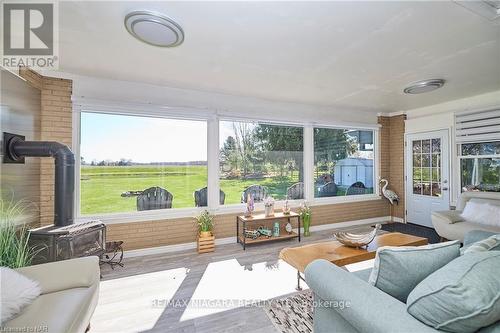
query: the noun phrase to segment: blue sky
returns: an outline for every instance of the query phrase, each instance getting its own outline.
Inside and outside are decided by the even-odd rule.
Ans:
[[[206,122],[200,121],[177,120],[145,117],[113,115],[82,112],[81,117],[81,155],[88,164],[94,159],[98,161],[109,159],[115,161],[124,158],[143,163],[154,162],[174,162],[203,161],[207,159],[207,129]]]

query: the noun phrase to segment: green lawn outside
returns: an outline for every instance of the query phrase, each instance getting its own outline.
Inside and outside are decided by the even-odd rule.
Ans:
[[[207,166],[81,166],[81,211],[82,215],[136,211],[136,197],[120,197],[121,193],[127,191],[139,191],[154,186],[163,187],[173,194],[173,208],[181,208],[194,207],[194,201],[193,192],[207,185]],[[286,195],[286,189],[298,180],[296,172],[294,177],[273,177],[257,179],[222,179],[220,183],[221,188],[226,194],[225,204],[232,204],[239,203],[242,191],[249,186],[256,183],[267,187],[271,195],[276,199],[284,199]]]
[[[136,211],[136,197],[121,197],[122,193],[128,191],[141,191],[153,186],[159,186],[166,189],[173,194],[173,208],[187,208],[195,206],[193,194],[195,190],[205,187],[207,183],[207,166],[82,166],[80,187],[81,195],[81,215],[88,215],[106,213],[131,212]],[[235,204],[240,203],[242,192],[248,187],[254,184],[259,184],[265,186],[272,197],[278,200],[286,199],[286,189],[298,181],[298,174],[296,171],[293,177],[268,177],[257,179],[221,179],[219,184],[226,195],[225,204]],[[337,196],[345,195],[346,188],[338,187]],[[373,189],[368,189],[366,193],[373,193]]]

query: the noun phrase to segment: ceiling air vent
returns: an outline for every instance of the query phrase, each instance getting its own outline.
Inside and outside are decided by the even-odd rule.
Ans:
[[[500,0],[484,0],[472,1],[454,0],[456,3],[473,12],[492,21],[500,18]]]

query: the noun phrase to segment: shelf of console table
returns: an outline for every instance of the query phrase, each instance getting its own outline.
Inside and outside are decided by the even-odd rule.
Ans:
[[[300,230],[301,228],[301,220],[300,215],[294,212],[290,212],[289,214],[285,214],[280,212],[270,216],[265,216],[265,214],[256,214],[249,217],[246,217],[242,215],[236,217],[236,233],[237,243],[242,244],[244,251],[247,244],[254,244],[261,243],[284,240],[289,240],[294,238],[298,238],[299,243],[301,240]],[[269,237],[261,236],[259,238],[255,239],[245,237],[244,232],[248,224],[253,224],[274,221],[282,223],[283,222],[290,222],[291,224],[291,219],[297,218],[298,233],[294,232],[288,233],[280,233],[280,236],[273,236]],[[241,234],[240,232],[240,223],[242,227]]]

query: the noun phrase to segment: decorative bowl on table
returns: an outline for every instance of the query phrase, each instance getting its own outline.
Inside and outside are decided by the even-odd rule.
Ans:
[[[340,231],[334,233],[334,237],[341,243],[347,246],[356,248],[360,248],[365,247],[370,243],[371,243],[377,234],[378,230],[382,229],[381,228],[381,224],[376,224],[375,228],[371,231],[367,233],[356,233],[344,232]]]

